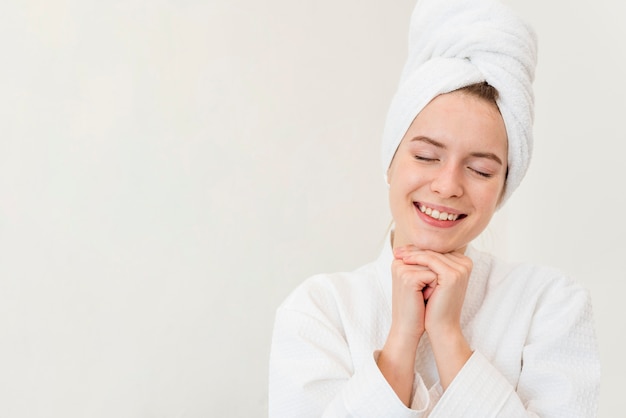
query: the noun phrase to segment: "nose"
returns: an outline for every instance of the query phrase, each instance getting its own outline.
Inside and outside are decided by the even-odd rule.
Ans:
[[[463,193],[463,189],[461,169],[452,164],[444,164],[434,175],[434,177],[431,182],[431,190],[439,195],[443,198],[460,197]]]

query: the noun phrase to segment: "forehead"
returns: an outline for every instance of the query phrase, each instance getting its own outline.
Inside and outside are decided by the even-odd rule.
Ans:
[[[508,147],[506,129],[503,119],[496,105],[484,99],[461,92],[454,92],[438,96],[429,103],[416,117],[407,131],[403,142],[409,141],[417,136],[426,137],[450,147],[459,147],[480,148],[480,151],[496,151],[506,153]]]

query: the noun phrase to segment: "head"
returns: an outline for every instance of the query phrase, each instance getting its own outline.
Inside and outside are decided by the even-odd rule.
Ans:
[[[469,90],[482,95],[486,86],[480,84],[486,82],[497,90],[497,106],[505,123],[508,142],[508,170],[505,189],[500,204],[504,204],[521,182],[528,168],[532,152],[534,107],[533,83],[537,57],[537,40],[533,29],[507,5],[498,0],[448,0],[444,2],[436,0],[419,0],[415,6],[409,29],[408,56],[395,94],[391,102],[387,116],[381,146],[382,168],[386,173],[402,139],[418,114],[438,96],[478,83]]]
[[[533,84],[537,55],[537,41],[533,29],[508,6],[497,0],[420,0],[414,9],[409,30],[408,57],[388,112],[382,139],[382,165],[390,187],[390,201],[395,223],[394,245],[413,244],[421,248],[444,252],[461,250],[485,228],[497,207],[506,201],[523,179],[528,167],[532,150],[532,130],[534,110]],[[449,220],[436,219],[443,212]]]
[[[390,205],[395,224],[394,246],[412,244],[420,248],[440,252],[463,251],[468,244],[485,229],[504,195],[508,164],[508,148],[506,127],[497,105],[498,91],[487,83],[478,83],[436,97],[421,110],[410,125],[396,151],[387,172]]]

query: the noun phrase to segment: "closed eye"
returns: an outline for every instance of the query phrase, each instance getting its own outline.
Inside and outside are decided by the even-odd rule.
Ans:
[[[415,154],[414,158],[419,161],[430,162],[439,160],[436,158],[432,158],[424,156],[416,155]]]
[[[486,178],[490,178],[493,177],[493,174],[484,172],[474,169],[470,167],[468,167],[468,169],[477,174],[481,176]]]

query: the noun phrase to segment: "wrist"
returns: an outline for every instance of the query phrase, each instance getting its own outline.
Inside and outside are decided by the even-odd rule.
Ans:
[[[445,391],[449,385],[471,356],[473,352],[469,344],[462,333],[460,329],[456,330],[451,330],[428,333],[439,374],[442,387]]]
[[[406,330],[398,329],[392,325],[386,341],[384,347],[394,352],[402,352],[403,354],[416,353],[419,342],[425,331],[412,329]]]
[[[380,351],[376,360],[377,365],[386,380],[398,397],[407,407],[410,405],[413,387],[415,360],[419,338],[416,341],[412,338],[407,338],[390,332],[382,350]]]
[[[417,349],[422,333],[416,334],[407,334],[399,332],[395,332],[392,328],[381,351],[381,357],[383,357],[386,362],[400,369],[408,369],[413,370]]]
[[[430,342],[434,350],[436,349],[445,352],[457,351],[455,352],[464,351],[470,351],[467,341],[460,328],[452,328],[448,329],[440,329],[427,331]]]

